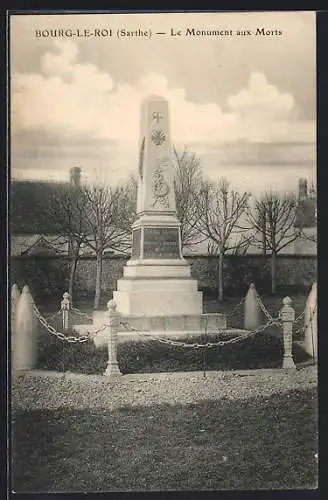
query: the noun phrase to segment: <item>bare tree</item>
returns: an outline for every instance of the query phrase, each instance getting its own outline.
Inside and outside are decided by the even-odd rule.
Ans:
[[[199,228],[203,233],[205,237],[209,239],[209,252],[219,256],[218,285],[219,285],[218,294],[219,301],[223,301],[223,260],[226,253],[233,251],[237,251],[248,246],[251,240],[252,236],[247,234],[247,230],[242,225],[242,220],[246,212],[248,205],[249,193],[245,192],[241,194],[233,190],[229,189],[229,182],[224,178],[220,178],[216,184],[207,183],[203,185],[203,189],[201,198],[202,202],[202,208]]]
[[[51,223],[58,234],[64,238],[65,242],[68,246],[68,254],[70,261],[70,268],[69,285],[68,289],[72,303],[74,296],[74,287],[77,265],[80,256],[81,244],[85,241],[87,233],[87,229],[84,222],[85,218],[86,200],[80,187],[72,185],[62,184],[58,183],[53,189],[43,210],[43,217]],[[64,244],[62,238],[59,243],[60,245]]]
[[[313,243],[317,243],[317,232],[316,228],[317,224],[317,207],[315,207],[314,210],[314,220],[310,226],[306,227],[303,226],[305,225],[299,224],[297,225],[298,233],[299,237],[303,239],[304,240],[309,241]],[[310,229],[312,230],[310,231],[306,231]]]
[[[271,253],[271,290],[273,294],[276,292],[276,257],[278,253],[294,241],[298,236],[294,226],[297,206],[296,199],[294,194],[282,194],[270,191],[263,194],[260,198],[255,200],[255,205],[253,210],[248,210],[248,219],[252,227],[255,231],[254,236],[254,243],[259,246],[263,245],[263,236],[265,240],[266,249]],[[265,226],[262,222],[265,221]]]
[[[194,153],[190,152],[185,148],[183,152],[179,152],[174,148],[175,163],[176,165],[174,186],[175,190],[175,196],[177,212],[177,216],[181,224],[181,236],[182,248],[197,244],[205,240],[204,235],[198,230],[198,224],[202,207],[200,200],[200,195],[202,191],[202,186],[203,182],[200,161]]]
[[[86,245],[94,251],[96,255],[96,284],[94,302],[94,309],[99,308],[101,291],[102,277],[102,267],[103,257],[105,250],[119,251],[128,253],[131,243],[131,223],[134,217],[132,208],[133,202],[130,196],[130,192],[128,186],[119,186],[114,188],[100,184],[91,186],[85,186],[83,190],[85,198],[87,202],[87,209],[85,213],[85,221],[87,229],[87,236],[85,240]]]
[[[300,228],[298,232],[298,237],[302,238],[305,240],[309,241],[313,243],[317,243],[317,234],[315,233],[310,234],[306,232],[304,228]]]
[[[121,185],[122,192],[122,196],[124,200],[126,216],[130,227],[134,221],[136,217],[137,200],[137,196],[138,182],[134,175],[130,175],[126,182]]]

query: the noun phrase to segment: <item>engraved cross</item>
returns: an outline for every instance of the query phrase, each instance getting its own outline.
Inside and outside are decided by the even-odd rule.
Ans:
[[[153,112],[152,117],[154,121],[155,119],[158,124],[162,118],[163,120],[163,114],[158,112]]]

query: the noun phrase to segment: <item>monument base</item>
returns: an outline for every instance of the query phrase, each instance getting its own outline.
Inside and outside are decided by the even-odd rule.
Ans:
[[[226,318],[225,314],[221,313],[208,313],[197,315],[141,316],[121,316],[120,323],[118,329],[118,342],[135,341],[145,341],[151,338],[158,337],[178,340],[187,336],[198,336],[205,333],[210,334],[215,334],[219,332],[228,336],[232,334],[237,335],[247,334],[247,330],[231,329],[227,329]],[[85,335],[97,331],[106,321],[106,311],[93,311],[93,325],[74,325],[74,329],[81,335]],[[93,339],[96,347],[107,346],[110,338],[108,328],[99,332]]]
[[[153,316],[198,315],[202,314],[202,293],[198,291],[196,280],[192,279],[190,267],[187,262],[182,259],[164,259],[160,261],[150,259],[140,261],[129,261],[125,267],[123,277],[117,281],[117,291],[113,291],[113,298],[117,305],[117,311],[124,316]]]

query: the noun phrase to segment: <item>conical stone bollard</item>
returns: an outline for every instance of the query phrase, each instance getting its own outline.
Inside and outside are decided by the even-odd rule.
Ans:
[[[262,316],[260,307],[258,303],[258,295],[254,283],[251,283],[248,291],[245,298],[244,309],[244,328],[247,330],[254,330],[261,325],[261,316]]]
[[[18,286],[14,283],[11,290],[11,341],[13,345],[13,339],[15,335],[16,330],[17,310],[19,300],[21,295]]]
[[[307,300],[304,317],[304,324],[305,330],[303,346],[304,350],[312,357],[317,360],[317,282],[314,282]]]
[[[14,283],[11,290],[11,344],[11,358],[13,363],[13,355],[15,348],[14,348],[16,340],[17,330],[17,313],[18,303],[21,295],[18,286]]]
[[[15,335],[13,349],[13,371],[24,370],[29,370],[34,368],[37,360],[37,322],[33,308],[34,302],[28,286],[26,284],[23,288],[17,307],[15,327]]]

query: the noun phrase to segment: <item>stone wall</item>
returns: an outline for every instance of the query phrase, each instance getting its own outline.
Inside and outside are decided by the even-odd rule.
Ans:
[[[102,266],[102,290],[106,292],[116,289],[116,281],[123,276],[123,268],[129,258],[124,256],[112,256],[104,258]],[[81,283],[81,289],[87,291],[94,290],[95,285],[96,267],[96,263],[95,259],[83,258],[79,262],[77,268],[77,278]]]
[[[224,258],[224,286],[226,292],[237,293],[247,290],[251,282],[255,283],[258,290],[266,291],[270,291],[271,281],[271,261],[270,256],[257,255],[251,255],[239,256],[229,255]],[[316,256],[310,255],[277,255],[276,280],[277,286],[286,288],[291,287],[308,289],[317,278],[317,269]],[[199,286],[203,289],[216,289],[218,285],[218,258],[210,256],[195,256],[187,259],[191,264],[192,274],[199,282]]]
[[[20,288],[27,283],[35,297],[58,295],[68,287],[69,269],[68,259],[64,257],[35,256],[31,257],[19,257],[11,258],[10,274],[12,283],[16,282]],[[224,281],[225,293],[236,294],[244,293],[248,288],[249,284],[253,281],[259,291],[265,292],[270,290],[271,275],[270,264],[270,256],[254,255],[237,256],[231,255],[224,258]],[[317,278],[317,262],[315,256],[303,255],[282,255],[277,257],[277,287],[308,289]],[[218,258],[211,256],[194,256],[186,258],[190,262],[193,277],[198,280],[199,288],[210,293],[217,288],[218,280]],[[103,283],[102,290],[107,293],[116,288],[116,282],[123,274],[123,268],[129,257],[124,256],[108,256],[103,259]],[[82,257],[78,264],[76,280],[76,291],[82,293],[92,293],[95,287],[96,261],[91,257]]]

